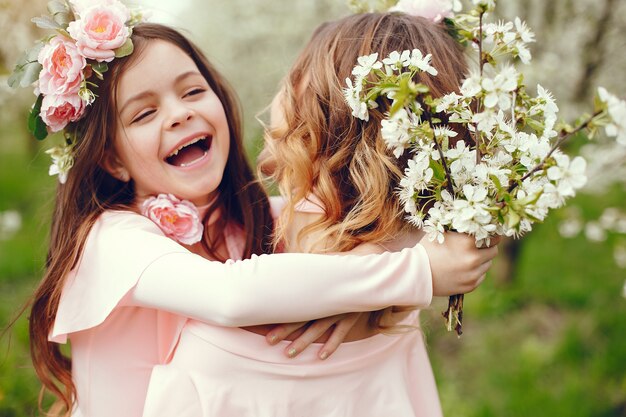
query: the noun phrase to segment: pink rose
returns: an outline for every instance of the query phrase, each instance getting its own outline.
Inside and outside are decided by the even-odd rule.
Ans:
[[[81,11],[79,20],[70,22],[67,30],[74,39],[79,50],[86,58],[96,60],[100,62],[104,61],[109,62],[113,60],[115,56],[115,50],[123,45],[130,36],[129,28],[125,25],[130,18],[130,11],[121,3],[117,1],[102,1],[94,5]]]
[[[184,200],[180,200],[171,194],[159,194],[158,196],[149,198],[142,203],[141,210],[142,214],[147,217],[158,225],[165,235],[183,244],[190,245],[200,241],[203,233],[203,227],[198,210],[191,202]]]
[[[84,103],[77,94],[57,95],[44,95],[40,115],[42,119],[51,132],[57,132],[61,130],[70,122],[74,122],[82,117],[85,108]]]
[[[39,89],[42,94],[48,95],[52,94],[57,95],[64,95],[78,92],[83,78],[83,70],[87,64],[85,58],[81,55],[73,42],[67,41],[63,36],[55,36],[50,42],[43,47],[38,56],[38,61],[42,64],[43,68],[39,76]]]
[[[453,0],[400,0],[396,5],[389,9],[390,12],[402,12],[411,16],[422,17],[437,23],[446,18],[450,18],[454,16],[453,9]]]

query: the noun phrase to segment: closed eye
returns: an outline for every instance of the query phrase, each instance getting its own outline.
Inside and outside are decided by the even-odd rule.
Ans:
[[[154,110],[149,110],[144,112],[139,115],[134,119],[131,122],[131,124],[138,122],[142,120],[152,114],[156,112],[156,110],[152,109]]]
[[[199,94],[200,94],[206,91],[206,89],[200,88],[196,88],[191,90],[184,95],[184,97],[193,96]]]

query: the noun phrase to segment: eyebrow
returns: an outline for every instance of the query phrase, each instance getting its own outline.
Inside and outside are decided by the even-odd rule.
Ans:
[[[129,98],[120,109],[119,114],[123,114],[124,110],[133,102],[142,100],[155,94],[152,90],[146,90],[135,95]],[[191,70],[177,76],[174,81],[174,84],[176,84],[187,78],[194,76],[202,76],[202,74],[196,70]]]

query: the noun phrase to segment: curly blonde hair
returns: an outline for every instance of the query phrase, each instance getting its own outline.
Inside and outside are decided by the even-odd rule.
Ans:
[[[354,15],[335,21],[322,24],[314,33],[283,82],[279,96],[285,126],[271,127],[266,133],[265,148],[259,157],[258,169],[277,184],[287,201],[275,240],[283,240],[296,203],[312,193],[321,200],[325,213],[319,221],[301,231],[299,238],[312,231],[321,232],[326,242],[324,252],[347,251],[364,242],[378,243],[389,240],[406,227],[396,191],[406,161],[396,159],[387,148],[381,136],[380,123],[388,106],[388,102],[381,101],[378,108],[371,111],[368,123],[353,117],[343,95],[343,87],[359,57],[377,52],[381,58],[393,51],[417,48],[433,55],[432,64],[440,73],[435,77],[422,73],[418,81],[428,85],[435,97],[457,90],[467,68],[461,46],[447,33],[445,26],[421,18],[400,14],[367,13]]]
[[[391,52],[417,48],[432,55],[432,65],[440,72],[435,78],[422,72],[416,80],[428,85],[434,98],[458,90],[467,68],[462,48],[447,31],[443,23],[437,24],[425,19],[394,13],[368,13],[353,15],[319,26],[284,80],[277,98],[284,121],[267,129],[264,149],[259,157],[258,168],[260,173],[277,184],[287,202],[277,226],[275,242],[297,243],[313,231],[319,238],[314,250],[322,252],[338,252],[350,250],[362,243],[382,243],[392,239],[409,226],[403,219],[403,212],[396,191],[406,160],[394,158],[381,137],[380,123],[390,104],[381,98],[377,109],[371,110],[367,122],[354,118],[343,96],[343,87],[359,57],[377,52],[382,59]],[[315,222],[301,229],[294,242],[285,242],[296,204],[312,193],[322,202],[324,214]],[[371,316],[378,324],[380,312]]]

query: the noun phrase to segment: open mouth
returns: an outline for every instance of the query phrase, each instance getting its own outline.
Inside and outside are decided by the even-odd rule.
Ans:
[[[212,136],[207,136],[203,137],[200,137],[186,144],[175,150],[164,159],[168,164],[179,167],[185,167],[193,164],[203,158],[209,151],[212,141]]]

